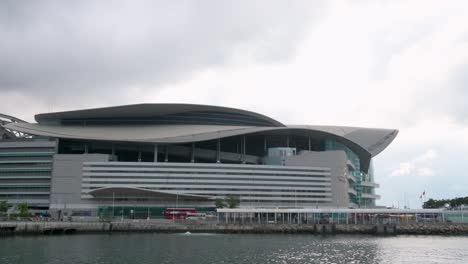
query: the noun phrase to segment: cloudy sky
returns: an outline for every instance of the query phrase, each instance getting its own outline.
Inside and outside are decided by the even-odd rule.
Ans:
[[[401,131],[393,144],[374,160],[383,205],[420,207],[419,195],[425,190],[428,198],[468,196],[468,106],[468,28],[468,1],[270,1],[67,1],[4,1],[0,2],[0,111],[32,122],[34,113],[147,102],[156,103],[174,102],[221,105],[257,111],[288,124],[314,124],[396,128]]]

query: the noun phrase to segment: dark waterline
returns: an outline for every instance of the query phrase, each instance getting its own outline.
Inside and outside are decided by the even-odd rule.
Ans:
[[[346,235],[332,236],[296,235],[209,234],[113,234],[54,236],[16,236],[0,238],[0,263],[48,263],[52,264],[73,263],[94,263],[98,264],[135,263],[141,264],[158,263],[426,263],[468,263],[468,237],[412,236],[384,237]]]

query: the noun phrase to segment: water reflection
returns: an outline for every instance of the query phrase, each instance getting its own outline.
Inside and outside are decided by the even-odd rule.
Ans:
[[[97,263],[101,264],[114,263],[137,263],[141,264],[152,263],[426,263],[461,263],[468,260],[468,237],[403,236],[395,237],[349,236],[281,235],[247,235],[195,234],[117,234],[103,235],[43,236],[12,237],[0,238],[0,263]]]

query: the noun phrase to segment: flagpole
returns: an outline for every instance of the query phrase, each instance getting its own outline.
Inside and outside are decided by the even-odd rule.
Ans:
[[[424,204],[422,199],[423,199],[422,193],[419,198],[421,202],[421,207],[422,209]]]
[[[425,189],[422,194],[421,193],[420,198],[422,203],[421,208],[424,208],[424,203],[426,199],[426,194]]]

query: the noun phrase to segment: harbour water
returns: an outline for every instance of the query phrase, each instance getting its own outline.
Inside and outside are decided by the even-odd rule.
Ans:
[[[43,263],[56,264],[69,263],[73,264],[84,263],[106,264],[131,263],[145,264],[156,263],[345,263],[468,263],[468,236],[449,237],[439,236],[405,236],[385,237],[350,235],[322,236],[317,235],[255,234],[197,234],[123,233],[116,234],[91,234],[60,236],[13,236],[0,238],[0,264],[25,263]]]

